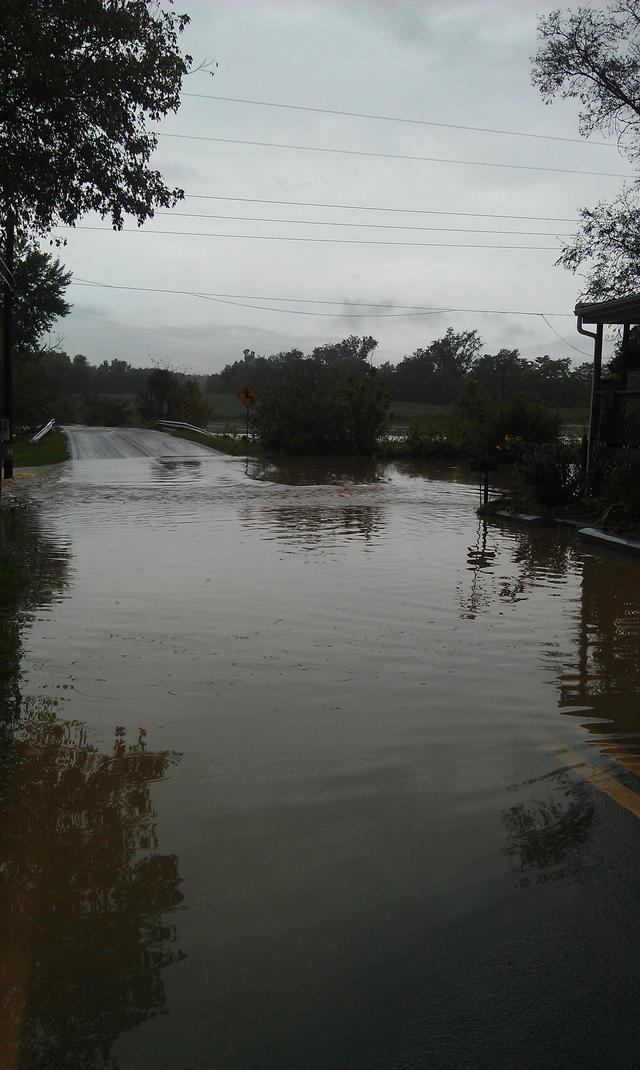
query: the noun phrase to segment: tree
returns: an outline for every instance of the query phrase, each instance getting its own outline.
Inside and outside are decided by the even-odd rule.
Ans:
[[[144,419],[155,420],[159,418],[175,418],[175,412],[178,406],[179,388],[179,381],[176,373],[165,367],[156,367],[148,376],[146,393],[141,393],[138,399],[138,407]]]
[[[200,427],[206,427],[212,417],[213,407],[210,401],[203,394],[196,378],[187,378],[181,386],[179,394],[179,410],[177,418]]]
[[[313,359],[339,373],[360,377],[366,375],[371,366],[369,362],[371,356],[378,344],[376,339],[370,336],[359,337],[354,334],[336,343],[330,343],[314,348],[312,355]]]
[[[36,350],[42,335],[50,331],[56,319],[68,316],[72,306],[64,299],[64,294],[71,280],[71,273],[65,271],[58,259],[40,249],[32,242],[21,239],[18,244],[16,265],[14,269],[13,340],[18,353],[32,352]],[[0,287],[0,310],[3,304],[3,291]]]
[[[443,337],[435,340],[426,348],[420,348],[400,362],[394,373],[387,381],[393,397],[399,400],[410,400],[437,403],[447,403],[453,400],[465,376],[471,368],[482,346],[482,342],[476,330],[456,332],[450,327]]]
[[[82,214],[91,210],[111,219],[114,229],[121,229],[126,215],[133,215],[141,225],[157,206],[171,207],[184,195],[181,190],[167,188],[159,172],[148,164],[158,139],[146,129],[146,119],[156,121],[179,108],[182,79],[191,65],[191,57],[181,53],[178,39],[189,21],[188,16],[162,10],[159,4],[138,0],[3,0],[0,40],[0,212],[4,218],[12,209],[23,231],[44,234],[57,224],[73,225]]]
[[[297,454],[371,454],[375,451],[378,438],[385,426],[389,399],[378,381],[375,369],[369,369],[367,375],[357,380],[341,377],[329,366],[308,359],[280,373],[260,398],[255,418],[255,427],[264,449]]]
[[[557,10],[540,19],[538,29],[542,43],[533,61],[532,78],[547,104],[557,96],[580,101],[579,130],[585,138],[597,132],[616,137],[621,153],[635,165],[640,157],[640,11],[637,0],[618,0],[606,8],[581,7],[564,13]],[[640,288],[640,182],[636,179],[630,186],[626,185],[614,200],[581,210],[582,228],[564,248],[558,263],[575,272],[585,265],[587,269],[587,297],[601,300]]]

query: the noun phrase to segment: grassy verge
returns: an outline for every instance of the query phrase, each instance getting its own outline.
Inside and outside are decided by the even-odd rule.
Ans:
[[[171,432],[176,437],[180,437],[228,454],[236,456],[259,455],[262,451],[256,443],[246,442],[240,438],[227,435],[204,435],[184,429],[176,429]]]
[[[19,467],[28,467],[58,463],[69,458],[68,441],[63,431],[52,431],[37,444],[33,444],[27,439],[14,441],[13,446],[14,466]]]

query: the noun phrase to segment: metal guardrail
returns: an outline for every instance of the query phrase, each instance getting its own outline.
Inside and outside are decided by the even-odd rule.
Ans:
[[[204,435],[208,437],[216,437],[214,434],[200,427],[185,422],[166,420],[157,420],[157,424],[162,427],[190,430]]]
[[[40,429],[34,434],[30,440],[31,444],[36,444],[40,442],[43,437],[55,428],[56,419],[52,419]]]

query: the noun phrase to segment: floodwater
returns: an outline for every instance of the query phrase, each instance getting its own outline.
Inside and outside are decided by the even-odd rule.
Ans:
[[[0,616],[4,660],[0,680],[5,726],[0,764],[0,1065],[3,1070],[412,1070],[427,1068],[630,1067],[637,1064],[640,911],[637,818],[632,812],[640,750],[640,562],[595,550],[567,534],[486,524],[476,518],[477,489],[463,469],[394,464],[299,463],[284,465],[200,456],[190,459],[77,460],[22,480],[1,520],[3,559],[12,561]]]

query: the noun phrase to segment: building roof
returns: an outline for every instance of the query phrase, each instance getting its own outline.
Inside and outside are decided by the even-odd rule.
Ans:
[[[640,324],[640,292],[626,297],[599,302],[579,302],[575,307],[575,315],[580,316],[585,323],[604,324]]]

